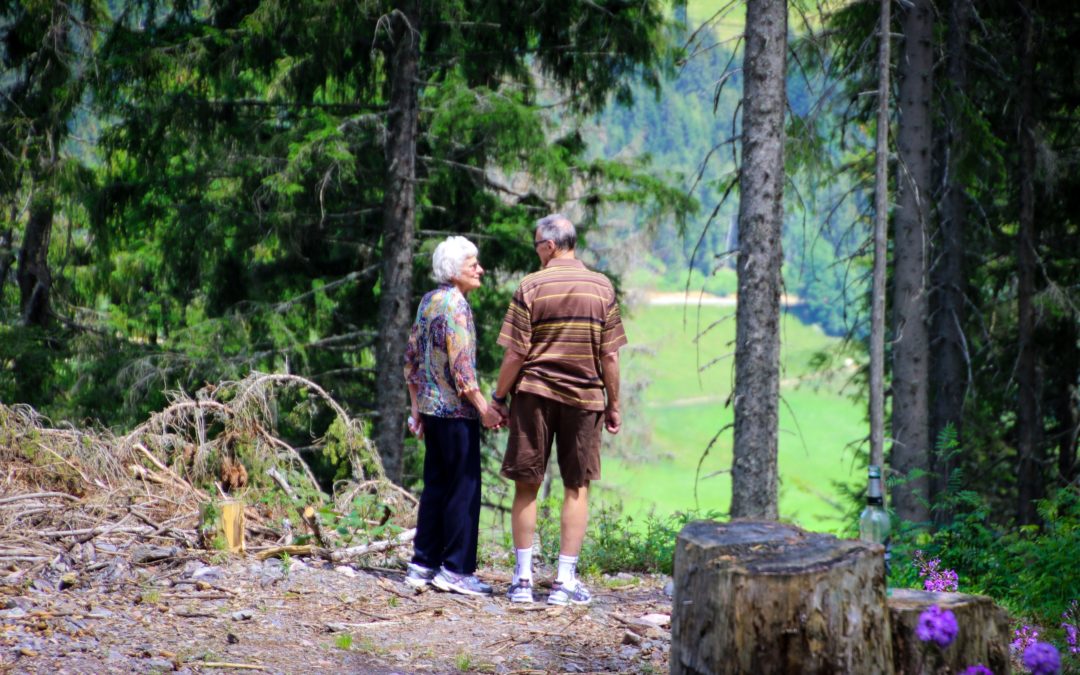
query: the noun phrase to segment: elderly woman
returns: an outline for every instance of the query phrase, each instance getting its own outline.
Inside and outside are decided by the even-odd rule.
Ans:
[[[484,271],[477,260],[477,247],[464,237],[450,236],[436,247],[433,257],[433,275],[439,286],[425,295],[420,303],[406,350],[405,378],[410,392],[412,411],[410,430],[425,441],[424,488],[421,496],[412,562],[408,566],[406,582],[418,588],[429,583],[442,590],[471,595],[491,594],[491,587],[475,578],[481,491],[480,422],[491,428],[502,424],[502,418],[480,392],[476,372],[476,340],[473,316],[465,296],[480,287]]]

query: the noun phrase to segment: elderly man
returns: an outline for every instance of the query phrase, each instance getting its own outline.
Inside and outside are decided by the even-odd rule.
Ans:
[[[589,270],[575,256],[576,234],[573,224],[562,214],[553,214],[538,221],[533,242],[543,269],[524,278],[513,297],[497,340],[506,350],[492,400],[501,414],[509,417],[509,439],[501,473],[516,482],[511,520],[517,562],[508,596],[512,602],[533,602],[531,555],[537,515],[537,497],[554,440],[564,490],[558,572],[547,603],[558,605],[590,603],[590,593],[576,577],[576,567],[588,520],[588,491],[590,482],[600,478],[600,444],[602,427],[614,434],[620,430],[618,349],[627,343],[613,286],[604,275]],[[512,391],[513,398],[507,413],[506,398]]]

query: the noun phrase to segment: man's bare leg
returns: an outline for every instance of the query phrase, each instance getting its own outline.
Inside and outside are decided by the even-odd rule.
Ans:
[[[560,554],[568,556],[578,556],[581,550],[588,522],[589,513],[588,506],[588,496],[589,486],[587,481],[582,487],[576,488],[564,487],[564,499],[561,516]],[[534,511],[534,527],[535,525],[535,509]]]
[[[516,549],[531,549],[537,520],[537,496],[541,484],[533,484],[520,481],[516,481],[515,493],[511,513],[511,522],[513,542]]]

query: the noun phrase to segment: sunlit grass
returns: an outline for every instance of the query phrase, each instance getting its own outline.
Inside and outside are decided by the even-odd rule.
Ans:
[[[687,509],[726,511],[730,505],[731,428],[720,434],[708,454],[702,458],[711,439],[733,419],[733,411],[727,401],[733,381],[731,356],[723,359],[699,374],[698,369],[714,358],[734,352],[734,319],[724,320],[694,344],[698,330],[733,313],[734,307],[708,307],[688,309],[685,314],[681,307],[643,305],[626,318],[627,334],[638,349],[628,353],[621,366],[626,382],[649,380],[640,409],[628,411],[638,425],[651,428],[651,440],[635,452],[635,460],[619,460],[605,452],[602,481],[596,484],[600,500],[622,499],[626,513],[640,517],[653,509],[659,515]],[[812,355],[837,346],[837,341],[787,315],[782,324],[782,375],[779,442],[780,502],[781,517],[810,528],[830,531],[839,528],[841,512],[833,482],[854,479],[852,444],[866,434],[863,404],[850,399],[854,364],[840,359],[828,375],[817,374],[811,366]],[[695,475],[700,461],[700,476],[695,499]]]

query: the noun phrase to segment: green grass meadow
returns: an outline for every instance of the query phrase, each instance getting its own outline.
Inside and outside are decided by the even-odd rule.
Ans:
[[[730,505],[731,428],[721,432],[703,460],[705,449],[721,429],[732,422],[733,410],[727,400],[733,383],[734,307],[638,306],[624,318],[631,346],[623,350],[621,368],[626,395],[624,432],[615,438],[605,435],[603,479],[594,485],[597,502],[622,502],[624,513],[639,522],[651,512],[659,516],[692,509],[725,513]],[[812,530],[837,531],[844,525],[842,508],[834,483],[859,478],[854,459],[855,445],[867,433],[863,403],[852,399],[854,363],[837,357],[824,371],[811,365],[815,353],[837,350],[838,341],[786,314],[782,326],[782,373],[779,450],[780,516]],[[714,323],[714,327],[695,343],[695,334]],[[699,368],[719,356],[719,360],[699,374]],[[694,484],[700,461],[700,479]]]

